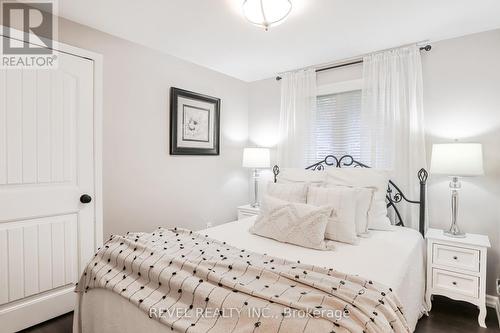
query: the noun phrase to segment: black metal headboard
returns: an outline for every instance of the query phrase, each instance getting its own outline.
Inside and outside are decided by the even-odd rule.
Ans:
[[[426,184],[428,172],[423,168],[418,171],[417,176],[420,182],[420,197],[418,201],[408,199],[397,185],[389,179],[389,182],[386,196],[387,202],[387,208],[393,208],[396,215],[397,221],[396,226],[404,226],[402,218],[396,204],[403,200],[409,203],[419,205],[419,230],[422,235],[424,235],[425,221],[425,206]],[[328,155],[324,159],[305,168],[307,170],[324,170],[327,166],[340,168],[343,167],[355,167],[370,168],[369,166],[357,161],[350,155],[345,155],[339,158],[332,155]],[[280,172],[279,168],[276,164],[273,168],[274,182],[277,182],[277,177]]]

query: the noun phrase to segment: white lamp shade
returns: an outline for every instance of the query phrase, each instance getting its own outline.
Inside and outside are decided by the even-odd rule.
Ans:
[[[256,25],[261,26],[267,29],[268,27],[273,26],[283,21],[291,11],[292,7],[290,0],[245,0],[243,4],[243,12],[248,21]]]
[[[250,168],[266,168],[270,167],[270,150],[267,148],[245,148],[243,154],[243,167]]]
[[[475,176],[484,174],[483,166],[482,145],[477,143],[450,143],[448,144],[434,144],[432,148],[431,169],[431,173],[438,174],[442,174],[452,176]]]

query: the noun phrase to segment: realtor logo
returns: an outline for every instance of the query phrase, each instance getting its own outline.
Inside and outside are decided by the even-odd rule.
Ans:
[[[2,51],[1,68],[54,68],[57,57],[53,52],[57,18],[54,15],[55,6],[54,1],[41,0],[35,1],[14,1],[8,0],[1,3],[3,34],[6,38],[2,38]]]

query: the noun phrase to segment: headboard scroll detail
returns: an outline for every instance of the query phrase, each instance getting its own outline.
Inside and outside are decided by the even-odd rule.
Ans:
[[[425,206],[426,184],[428,173],[423,167],[417,173],[420,185],[420,193],[419,200],[410,200],[392,180],[389,180],[386,196],[387,204],[387,208],[392,208],[395,214],[397,226],[404,226],[403,220],[397,206],[398,203],[405,201],[410,204],[415,204],[419,205],[419,230],[422,235],[424,235],[425,221]],[[356,160],[350,155],[344,155],[339,158],[333,155],[327,155],[324,159],[305,168],[307,170],[319,171],[323,170],[327,167],[335,167],[339,168],[346,167],[353,167],[370,168],[370,167]],[[272,170],[274,175],[274,182],[277,182],[277,178],[280,172],[279,166],[275,165]]]

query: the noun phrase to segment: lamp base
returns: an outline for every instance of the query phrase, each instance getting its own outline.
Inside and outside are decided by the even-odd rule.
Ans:
[[[444,231],[444,235],[448,237],[459,238],[465,238],[466,236],[466,234],[461,231],[456,223],[452,223],[449,230],[448,231]]]
[[[259,180],[260,176],[259,169],[255,168],[253,172],[254,186],[254,201],[250,206],[253,208],[257,208],[260,206],[259,201],[258,191],[259,187]]]
[[[466,234],[462,232],[456,233],[455,233],[451,231],[444,231],[443,234],[448,237],[457,238],[465,238],[466,236]]]
[[[255,202],[249,205],[253,208],[259,208],[260,207],[260,203],[259,202]]]
[[[448,237],[459,238],[465,238],[466,234],[462,232],[459,228],[457,224],[458,214],[458,191],[461,187],[461,183],[459,181],[458,177],[452,177],[452,180],[449,185],[452,193],[451,200],[452,215],[451,218],[452,222],[449,230],[444,232],[444,235]]]

